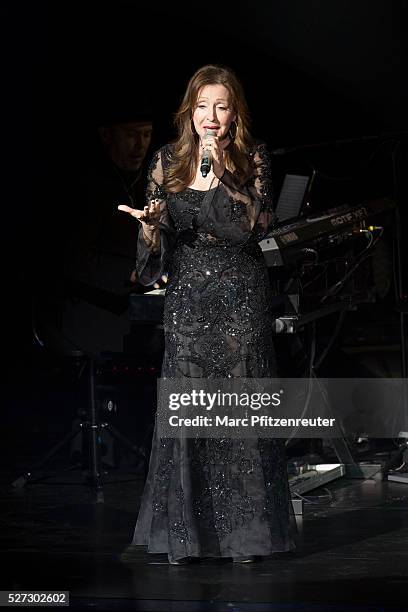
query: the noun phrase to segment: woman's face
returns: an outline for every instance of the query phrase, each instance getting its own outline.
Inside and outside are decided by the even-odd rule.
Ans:
[[[224,85],[215,84],[202,87],[198,94],[197,104],[193,114],[193,121],[195,129],[200,138],[204,138],[207,129],[214,130],[219,140],[226,138],[231,124],[236,119],[236,114],[231,107],[230,94]]]

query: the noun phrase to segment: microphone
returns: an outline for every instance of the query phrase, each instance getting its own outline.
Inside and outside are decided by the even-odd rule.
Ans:
[[[212,155],[210,149],[204,149],[202,154],[200,168],[201,173],[204,179],[209,172],[211,168],[212,160]],[[210,136],[216,136],[216,130],[207,129],[205,133],[205,137]]]

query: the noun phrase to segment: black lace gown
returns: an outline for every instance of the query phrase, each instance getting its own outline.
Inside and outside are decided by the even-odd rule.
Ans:
[[[276,376],[275,354],[273,349],[270,289],[265,264],[258,242],[272,220],[270,170],[269,158],[264,144],[258,144],[251,151],[255,168],[253,180],[241,188],[227,170],[218,186],[204,192],[188,188],[178,194],[168,194],[163,189],[163,174],[171,159],[171,146],[163,147],[155,156],[150,167],[147,197],[161,199],[161,254],[152,255],[139,233],[138,270],[142,284],[152,284],[164,271],[169,271],[164,313],[165,347],[162,377],[222,378],[239,377],[267,378]],[[295,548],[296,527],[288,486],[284,442],[276,439],[159,439],[155,428],[148,474],[132,544],[146,545],[150,553],[169,553],[176,559],[184,557],[226,557],[270,554]]]

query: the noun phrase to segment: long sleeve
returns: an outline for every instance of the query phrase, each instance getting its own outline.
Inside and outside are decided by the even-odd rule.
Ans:
[[[136,270],[137,270],[139,281],[142,285],[149,286],[155,283],[167,269],[175,237],[174,227],[167,208],[167,195],[163,187],[163,163],[162,156],[165,150],[161,149],[155,153],[149,168],[146,192],[146,200],[148,204],[153,199],[159,200],[161,213],[159,222],[160,238],[160,249],[157,253],[152,247],[147,245],[144,239],[142,229],[139,233],[137,248]]]
[[[236,178],[230,171],[226,170],[215,193],[209,192],[204,201],[198,220],[200,231],[205,231],[220,239],[224,239],[233,244],[245,243],[249,240],[260,241],[275,222],[276,218],[273,211],[273,190],[272,186],[270,158],[266,145],[262,143],[253,148],[253,175],[245,185],[240,185]]]

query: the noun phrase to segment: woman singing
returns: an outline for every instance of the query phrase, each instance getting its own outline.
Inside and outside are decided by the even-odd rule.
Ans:
[[[137,266],[140,283],[151,286],[165,272],[169,274],[164,313],[165,349],[162,378],[272,378],[277,376],[272,337],[271,297],[267,273],[259,242],[273,221],[270,160],[265,145],[254,140],[249,133],[249,114],[241,84],[230,68],[208,65],[199,69],[191,78],[176,117],[178,139],[156,152],[150,167],[147,191],[147,205],[142,212],[122,205],[118,208],[137,218],[143,226],[139,234]],[[193,557],[230,557],[236,562],[250,562],[256,557],[293,549],[296,526],[289,493],[283,440],[274,439],[160,439],[155,430],[148,474],[132,545],[147,545],[149,553],[167,553],[170,564],[186,563]],[[204,177],[200,167],[204,149],[211,152],[211,170]]]

